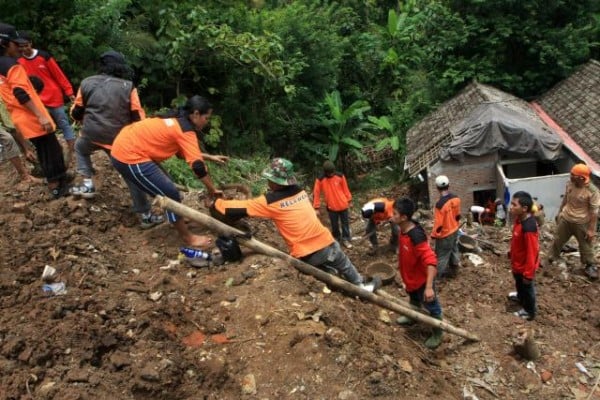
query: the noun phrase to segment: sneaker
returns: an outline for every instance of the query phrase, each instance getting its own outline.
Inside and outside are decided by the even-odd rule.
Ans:
[[[396,322],[400,325],[407,326],[414,324],[415,322],[414,320],[404,315],[397,318]]]
[[[352,249],[353,247],[354,246],[350,243],[351,242],[346,240],[342,242],[343,246],[348,249]]]
[[[380,278],[378,277],[373,277],[369,283],[362,283],[358,285],[360,288],[369,292],[374,292],[382,286],[382,282]]]
[[[597,266],[589,264],[585,267],[585,274],[592,280],[597,280],[599,276]]]
[[[507,297],[510,301],[519,302],[518,295],[519,294],[515,291],[511,292],[509,292]]]
[[[58,199],[62,197],[67,197],[70,193],[70,188],[67,186],[62,184],[57,187],[53,189],[50,190],[51,196],[52,194],[53,199]]]
[[[513,315],[518,317],[529,321],[533,319],[534,317],[526,311],[523,309],[521,309],[516,312],[513,313]]]
[[[148,229],[160,224],[162,224],[165,220],[163,215],[150,213],[148,216],[142,216],[140,225],[141,229]]]
[[[95,188],[94,186],[78,185],[80,186],[75,186],[70,189],[70,193],[75,197],[81,197],[86,199],[90,199],[94,197],[95,197],[96,193]]]

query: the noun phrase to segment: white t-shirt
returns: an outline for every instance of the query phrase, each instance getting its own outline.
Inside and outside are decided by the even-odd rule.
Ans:
[[[470,210],[473,213],[481,214],[482,213],[485,211],[485,208],[481,206],[473,205]]]

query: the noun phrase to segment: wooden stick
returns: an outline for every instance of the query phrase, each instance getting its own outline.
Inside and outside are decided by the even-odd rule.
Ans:
[[[364,290],[359,287],[336,276],[323,271],[253,238],[247,238],[244,232],[223,223],[209,216],[166,197],[158,195],[155,199],[154,203],[159,205],[162,209],[167,209],[182,217],[190,219],[203,225],[212,230],[224,235],[235,236],[240,243],[249,248],[263,254],[285,260],[300,272],[310,275],[332,287],[341,290],[395,312],[399,313],[417,321],[436,327],[473,341],[481,340],[474,334],[423,314],[419,312],[378,295]]]

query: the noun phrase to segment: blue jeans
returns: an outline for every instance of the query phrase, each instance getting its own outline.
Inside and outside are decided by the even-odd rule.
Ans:
[[[71,141],[75,139],[75,134],[73,130],[63,105],[58,107],[46,107],[49,113],[59,129],[63,132],[64,140]]]
[[[341,211],[335,211],[327,210],[330,220],[332,233],[335,239],[339,242],[343,240],[347,241],[351,241],[351,235],[349,225],[349,214],[348,209]],[[340,221],[341,223],[341,236],[340,233]]]
[[[161,195],[169,198],[177,202],[181,202],[181,197],[179,192],[169,176],[162,170],[158,164],[152,161],[135,164],[129,164],[123,163],[111,156],[113,165],[126,181],[131,181],[136,186],[144,192],[152,196]],[[180,218],[171,211],[167,211],[166,214],[169,222],[174,223]]]
[[[339,275],[348,281],[356,285],[363,283],[363,279],[347,256],[343,251],[336,240],[332,244],[307,256],[301,258],[301,260],[311,265],[330,273],[333,272]]]
[[[531,281],[528,285],[523,282],[524,278],[522,274],[513,273],[518,298],[519,302],[525,311],[533,318],[536,314],[536,297],[535,282]]]
[[[426,285],[424,283],[420,288],[413,292],[408,292],[410,299],[410,304],[419,307],[422,305],[430,314],[433,317],[441,317],[442,313],[442,309],[437,297],[437,295],[432,302],[425,302],[424,297],[424,293]],[[434,292],[435,290],[435,283],[434,285]]]
[[[373,247],[378,247],[378,241],[376,232],[376,225],[372,218],[368,220],[368,221],[365,233],[366,234],[373,232],[369,237],[369,240]],[[398,225],[390,221],[391,236],[390,239],[389,244],[394,246],[398,246],[398,241],[399,229]]]

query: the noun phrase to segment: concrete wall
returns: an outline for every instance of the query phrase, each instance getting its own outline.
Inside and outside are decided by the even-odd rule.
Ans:
[[[465,214],[473,204],[473,192],[483,190],[497,190],[498,184],[496,170],[496,164],[498,160],[496,153],[478,157],[472,157],[466,156],[463,163],[455,161],[447,162],[439,161],[432,165],[428,170],[428,190],[432,208],[439,197],[439,193],[435,185],[435,178],[440,175],[447,175],[450,181],[450,191],[455,194],[461,199],[462,213]]]

